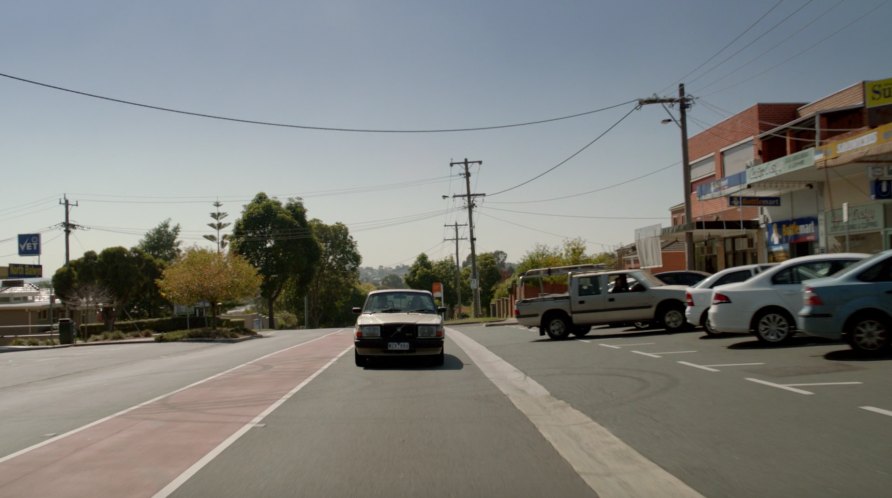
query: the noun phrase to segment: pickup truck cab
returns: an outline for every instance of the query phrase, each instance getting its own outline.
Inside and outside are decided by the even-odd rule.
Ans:
[[[650,322],[670,332],[675,332],[687,327],[684,302],[686,286],[668,286],[644,270],[622,270],[579,273],[569,273],[568,278],[568,293],[552,294],[516,300],[514,314],[519,324],[530,328],[538,327],[540,335],[547,335],[552,339],[566,339],[571,333],[580,337],[587,334],[593,325],[617,323]]]

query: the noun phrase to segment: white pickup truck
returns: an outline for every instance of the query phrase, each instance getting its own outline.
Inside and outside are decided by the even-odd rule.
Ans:
[[[686,327],[685,310],[685,287],[664,285],[660,280],[643,270],[621,270],[578,273],[568,273],[568,292],[561,294],[548,294],[537,297],[521,299],[515,302],[514,314],[519,324],[530,328],[537,327],[541,336],[546,334],[552,339],[566,339],[570,333],[580,337],[586,335],[593,325],[620,323],[649,322],[670,332],[676,332]]]

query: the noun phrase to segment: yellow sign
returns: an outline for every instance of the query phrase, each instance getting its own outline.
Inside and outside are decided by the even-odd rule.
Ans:
[[[868,108],[878,107],[892,104],[892,78],[883,80],[871,81],[865,82],[865,106]]]

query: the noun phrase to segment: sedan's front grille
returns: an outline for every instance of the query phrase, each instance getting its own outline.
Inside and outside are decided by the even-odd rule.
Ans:
[[[384,339],[402,339],[417,338],[417,328],[415,324],[407,323],[405,324],[390,324],[381,326],[381,337]]]

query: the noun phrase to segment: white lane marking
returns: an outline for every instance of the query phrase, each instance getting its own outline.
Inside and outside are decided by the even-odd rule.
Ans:
[[[699,365],[683,361],[678,361],[678,363],[684,365],[704,370],[712,372],[720,372],[720,370],[708,367],[708,366]]]
[[[449,335],[480,369],[536,427],[543,436],[601,498],[623,498],[631,496],[692,497],[703,496],[677,478],[649,460],[584,414],[563,401],[553,397],[544,387],[472,339],[453,329],[449,329]]]
[[[787,386],[794,387],[822,386],[845,385],[859,385],[863,382],[830,382],[828,383],[807,383],[787,384]]]
[[[861,409],[872,412],[892,417],[892,411],[878,408],[870,406],[862,406]]]
[[[746,378],[746,380],[753,382],[780,389],[786,390],[800,394],[807,395],[813,395],[814,393],[807,391],[791,387],[784,385],[777,384],[753,378]]]
[[[312,381],[346,353],[355,347],[351,345],[275,402],[212,450],[154,495],[154,498],[162,498],[170,495],[226,449],[234,443],[249,430],[256,427],[266,427],[259,422],[271,413],[296,393]]]
[[[648,353],[635,350],[631,352],[638,354],[655,358],[660,358],[663,356],[661,355],[680,354],[695,353],[698,351],[673,351],[653,353]]]
[[[660,358],[662,357],[655,354],[653,354],[635,350],[633,350],[632,353],[647,356],[654,358]]]
[[[624,347],[641,346],[648,345],[652,345],[656,343],[640,343],[628,344],[616,345],[612,345],[601,343],[600,342],[599,346],[615,349],[620,349]]]
[[[229,369],[170,392],[156,397],[80,427],[16,452],[0,458],[0,464],[24,454],[42,447],[69,436],[80,432],[150,404],[191,388],[205,383],[220,377],[251,364],[288,350],[306,345],[349,329],[341,329],[336,331],[284,349],[273,352]]]
[[[682,361],[677,362],[684,365],[693,367],[712,372],[720,372],[719,367],[728,367],[745,366],[749,366],[764,365],[764,363],[747,363],[725,364],[704,365],[700,365],[688,362]]]

